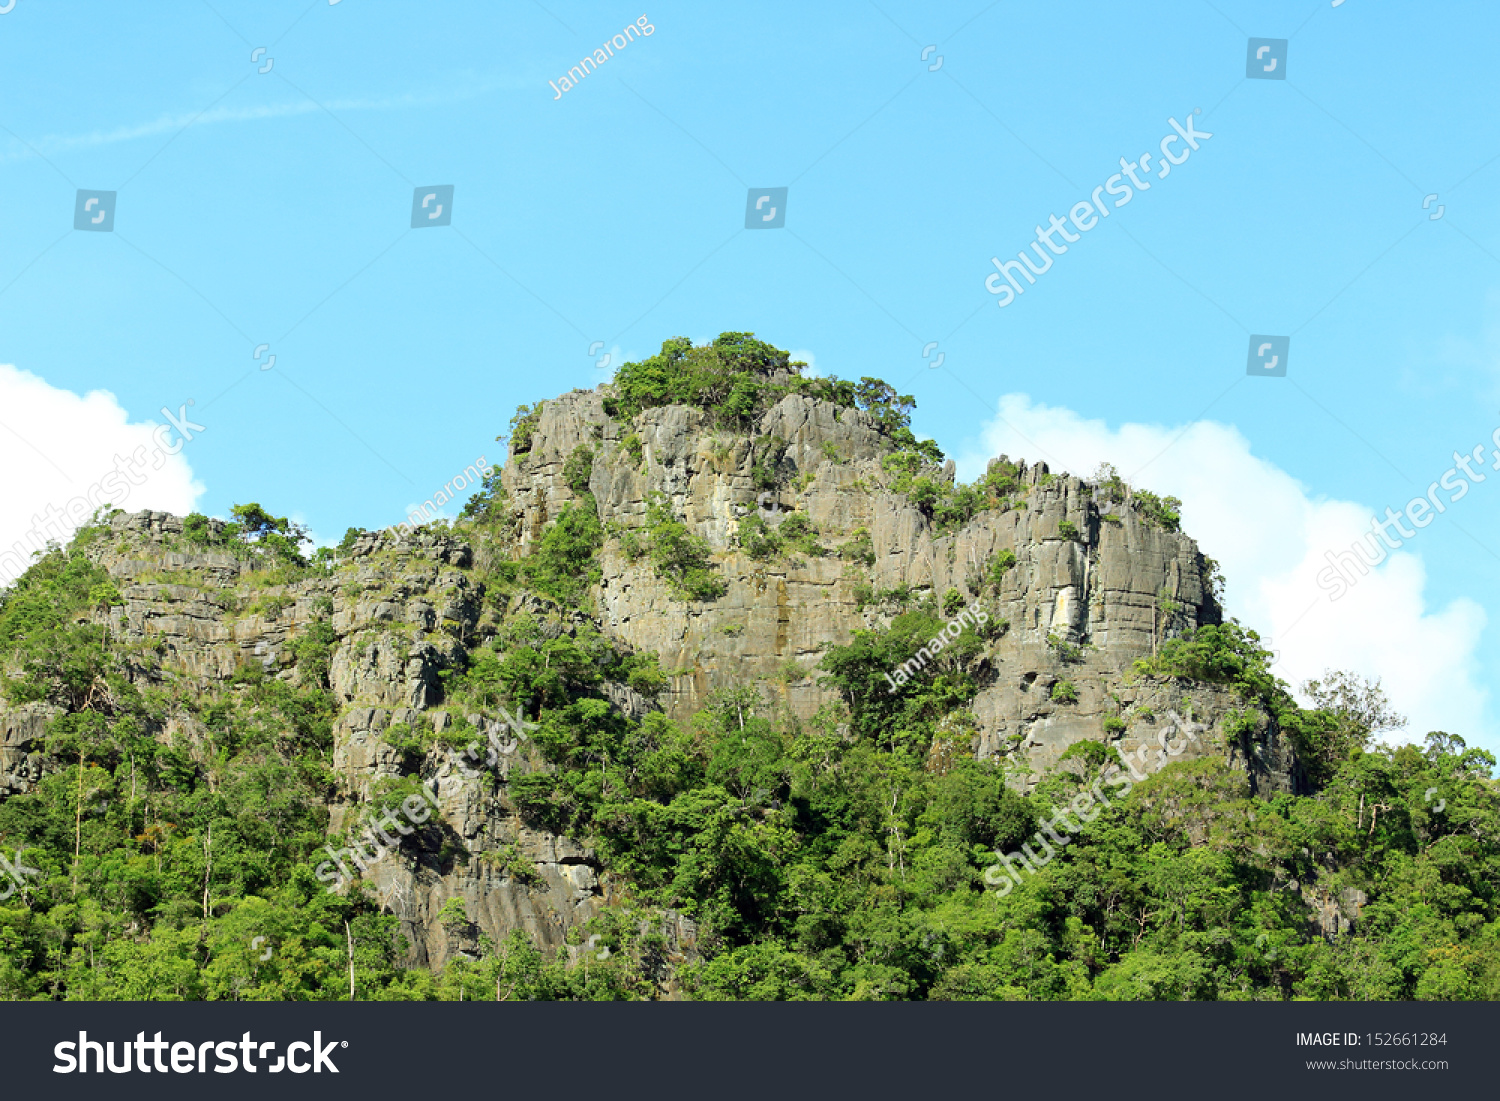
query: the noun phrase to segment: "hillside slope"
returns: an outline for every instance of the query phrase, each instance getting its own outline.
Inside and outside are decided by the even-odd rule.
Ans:
[[[972,487],[909,429],[910,402],[876,380],[807,379],[775,348],[733,332],[700,349],[681,339],[594,391],[576,391],[517,412],[504,465],[489,472],[457,522],[348,534],[337,550],[304,558],[296,526],[247,505],[229,522],[148,512],[101,516],[0,598],[0,845],[25,858],[0,909],[8,996],[313,998],[364,997],[1056,997],[1410,996],[1440,963],[1446,983],[1491,981],[1469,939],[1494,916],[1487,878],[1425,931],[1467,960],[1371,970],[1348,953],[1347,937],[1384,935],[1363,908],[1389,906],[1386,880],[1422,865],[1450,879],[1449,856],[1476,838],[1488,868],[1495,808],[1484,755],[1442,735],[1426,751],[1363,752],[1382,719],[1378,694],[1308,713],[1271,677],[1257,639],[1222,619],[1214,565],[1178,527],[1177,507],[1102,470],[1090,481],[999,456]],[[1411,795],[1424,785],[1452,792],[1444,812]]]

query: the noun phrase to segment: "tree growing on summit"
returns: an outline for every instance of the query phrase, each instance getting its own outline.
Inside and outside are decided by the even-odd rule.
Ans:
[[[311,542],[305,526],[294,523],[283,517],[274,517],[257,503],[231,506],[233,522],[225,526],[224,534],[269,549],[277,558],[295,565],[305,565],[300,551],[300,545]]]
[[[1323,741],[1323,754],[1331,760],[1343,760],[1352,755],[1355,750],[1366,750],[1375,734],[1402,729],[1409,720],[1392,708],[1378,678],[1369,680],[1349,671],[1326,670],[1321,678],[1307,680],[1301,687],[1301,693],[1312,702],[1314,708],[1332,717],[1334,723]]]
[[[854,382],[833,377],[807,378],[800,374],[806,364],[790,361],[790,355],[747,332],[724,332],[708,344],[695,346],[688,337],[675,337],[664,341],[657,356],[621,365],[603,402],[606,415],[628,421],[645,409],[668,405],[690,405],[710,413],[718,425],[739,433],[752,431],[758,419],[785,396],[795,393],[867,413],[898,450],[914,452],[930,463],[941,463],[944,456],[933,440],[917,440],[910,428],[910,414],[916,403],[913,397],[899,394],[884,381],[869,377]]]

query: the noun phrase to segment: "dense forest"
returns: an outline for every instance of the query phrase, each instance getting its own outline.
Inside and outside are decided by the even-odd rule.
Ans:
[[[1492,999],[1500,996],[1500,811],[1490,754],[1442,731],[1396,749],[1379,737],[1402,726],[1377,685],[1338,671],[1306,686],[1304,709],[1273,674],[1258,636],[1229,621],[1168,637],[1128,675],[1227,686],[1296,747],[1302,793],[1257,794],[1226,751],[1242,733],[1231,720],[1211,732],[1222,751],[1136,770],[1103,740],[1080,742],[1028,793],[1006,759],[976,760],[963,716],[985,678],[979,657],[999,623],[966,623],[943,655],[896,695],[886,680],[966,605],[983,606],[993,593],[872,593],[890,612],[880,625],[826,650],[815,673],[839,701],[799,720],[756,680],[713,691],[690,719],[622,714],[600,691],[606,677],[652,699],[674,672],[613,642],[587,615],[606,543],[651,566],[686,599],[711,602],[722,587],[706,545],[658,498],[639,529],[611,531],[587,490],[594,453],[580,448],[569,476],[579,495],[521,555],[497,467],[455,522],[428,526],[485,548],[470,571],[484,602],[483,628],[441,686],[453,708],[516,714],[535,767],[488,784],[534,827],[587,842],[617,889],[568,951],[547,951],[524,931],[478,938],[461,902],[442,917],[472,947],[433,970],[410,963],[397,918],[362,878],[332,892],[316,874],[332,843],[329,808],[342,782],[333,767],[335,602],[327,598],[277,670],[250,661],[211,690],[174,672],[158,647],[119,634],[122,586],[91,553],[114,536],[105,515],[45,552],[0,600],[0,690],[7,710],[46,706],[45,758],[32,778],[0,793],[0,995],[9,999],[948,999]],[[929,473],[940,452],[909,429],[912,402],[880,383],[801,378],[784,354],[742,333],[703,347],[670,340],[658,356],[620,370],[608,413],[624,421],[651,407],[691,404],[734,433],[791,391],[862,412],[889,435],[888,485],[920,502],[936,527],[1022,497],[1003,468],[971,486],[949,486]],[[310,580],[338,579],[341,548],[305,554],[306,533],[257,505],[242,505],[229,523],[188,516],[178,542],[252,562],[261,602]],[[435,758],[470,743],[474,730],[412,723],[385,732],[405,763],[370,799],[383,808],[418,794]],[[439,815],[400,838],[401,858],[443,866],[483,858],[523,883],[536,872],[518,849],[472,854],[453,847]],[[803,553],[862,559],[862,537],[828,547],[805,522],[773,530],[750,520],[739,537],[751,558]],[[996,862],[1041,836],[1053,838],[1031,873],[997,891]],[[698,929],[693,957],[669,964],[663,914],[686,915]],[[513,456],[529,447],[537,411],[523,407],[509,431]],[[1135,506],[1175,527],[1177,502],[1144,494]]]

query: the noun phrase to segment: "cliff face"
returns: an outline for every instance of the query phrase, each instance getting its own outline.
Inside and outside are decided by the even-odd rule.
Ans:
[[[433,796],[441,822],[406,839],[368,877],[412,944],[413,962],[435,965],[518,928],[551,949],[621,893],[594,851],[580,841],[526,825],[510,794],[515,778],[549,767],[525,737],[478,769],[460,759],[459,742],[430,744],[415,761],[388,733],[427,722],[437,736],[460,725],[487,734],[509,719],[498,711],[455,713],[446,702],[443,673],[460,667],[506,616],[528,610],[549,639],[573,633],[590,618],[620,650],[654,654],[672,677],[659,706],[684,721],[717,689],[754,681],[799,720],[839,701],[814,668],[829,648],[891,621],[890,589],[982,602],[1006,629],[985,644],[978,696],[951,732],[977,756],[1013,760],[1017,786],[1032,786],[1076,741],[1104,741],[1137,758],[1227,754],[1260,791],[1296,791],[1301,775],[1291,749],[1263,716],[1225,750],[1221,726],[1243,703],[1226,688],[1125,674],[1165,638],[1220,619],[1204,558],[1188,536],[1164,529],[1073,476],[1054,476],[1042,465],[1018,468],[1018,503],[942,532],[881,466],[892,447],[868,414],[793,394],[769,410],[747,435],[716,431],[697,408],[649,408],[628,422],[608,417],[599,391],[573,392],[545,404],[523,451],[511,454],[502,476],[513,520],[505,540],[468,527],[362,534],[327,571],[286,581],[229,552],[182,550],[183,521],[161,513],[116,514],[87,552],[118,584],[124,607],[90,613],[120,645],[136,648],[135,675],[142,685],[170,684],[200,696],[223,692],[237,671],[256,666],[295,685],[303,675],[288,648],[320,623],[332,630],[326,681],[336,698],[328,827],[336,835],[382,798],[382,784],[415,776]],[[590,609],[561,609],[523,594],[487,601],[486,571],[493,563],[527,553],[571,500],[565,466],[581,445],[596,452],[587,487],[608,530]],[[691,531],[706,540],[727,591],[715,601],[684,601],[644,558],[628,556],[618,535],[642,526],[652,492],[661,492]],[[0,712],[0,794],[29,791],[52,766],[42,745],[55,706],[33,704]],[[753,558],[740,545],[746,520],[757,513],[774,523],[800,513],[816,528],[822,553]],[[213,766],[199,721],[186,711],[154,734],[186,749],[211,776]],[[678,914],[659,914],[669,962],[693,955],[695,929]],[[634,718],[656,705],[621,684],[605,683],[602,697]],[[450,898],[464,899],[471,926],[457,929],[438,915]],[[863,528],[873,558],[830,553],[860,537]],[[786,444],[768,476],[764,440]],[[528,871],[488,856],[505,852],[523,857]],[[953,464],[932,474],[952,483]],[[1066,680],[1076,699],[1052,690]]]
[[[1125,754],[1155,748],[1168,731],[1156,717],[1175,713],[1213,729],[1242,703],[1225,690],[1123,681],[1134,660],[1151,654],[1163,639],[1221,619],[1209,578],[1210,565],[1189,536],[1164,530],[1070,475],[1053,476],[1044,464],[1020,468],[1025,507],[981,512],[958,530],[943,535],[906,494],[891,491],[881,460],[891,449],[865,413],[791,394],[766,413],[750,435],[736,437],[713,431],[704,413],[684,406],[648,409],[628,424],[606,417],[599,391],[575,391],[545,404],[526,451],[511,454],[504,475],[521,545],[528,546],[574,497],[562,471],[580,445],[597,449],[589,486],[602,520],[629,528],[641,524],[651,491],[664,493],[692,531],[707,540],[729,590],[713,603],[682,602],[644,561],[630,561],[614,542],[605,546],[599,602],[604,629],[683,674],[674,679],[666,706],[678,718],[692,714],[714,688],[760,680],[803,720],[837,697],[819,682],[815,667],[830,645],[847,644],[856,629],[880,627],[891,619],[873,604],[860,607],[858,585],[944,595],[956,589],[966,604],[985,589],[985,567],[1005,551],[1016,556],[988,603],[1009,626],[987,653],[991,676],[972,706],[975,753],[1023,760],[1033,782],[1074,742],[1104,737],[1103,720],[1116,716],[1128,725],[1110,739]],[[767,562],[749,557],[737,542],[745,518],[772,508],[806,515],[831,549],[864,528],[873,544],[874,565],[853,569],[833,555]],[[1295,790],[1301,782],[1290,749],[1266,722],[1232,750],[1258,790]],[[756,488],[756,442],[775,437],[787,443],[774,493]],[[1077,703],[1053,703],[1049,691],[1062,679],[1077,687]],[[621,443],[631,433],[640,440],[640,462]],[[1206,744],[1185,751],[1190,755],[1219,751]],[[953,482],[951,461],[938,476]]]

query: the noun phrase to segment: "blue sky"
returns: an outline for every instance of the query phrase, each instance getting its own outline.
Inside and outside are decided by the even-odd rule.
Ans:
[[[252,498],[335,539],[347,526],[386,526],[495,444],[516,405],[604,380],[588,351],[597,340],[619,360],[651,353],[665,337],[747,329],[842,376],[880,375],[919,399],[915,423],[975,474],[994,449],[1075,467],[1104,447],[1139,484],[1184,496],[1186,529],[1227,565],[1232,612],[1284,640],[1289,680],[1340,664],[1384,677],[1419,725],[1443,724],[1493,747],[1499,474],[1478,485],[1346,599],[1298,616],[1320,594],[1306,573],[1362,517],[1403,506],[1500,425],[1500,159],[1492,77],[1500,20],[1492,5],[1308,1],[1153,4],[966,2],[646,6],[651,36],[634,41],[559,101],[549,83],[644,12],[611,3],[182,2],[135,6],[22,0],[0,18],[0,192],[0,364],[14,365],[4,421],[11,520],[97,476],[91,446],[187,403],[205,430],[179,455],[173,481],[130,502],[219,513]],[[1005,310],[984,290],[992,256],[1013,257],[1046,225],[1194,112],[1202,148],[1090,231]],[[1287,378],[1246,378],[1250,334],[1291,335]],[[788,186],[786,229],[744,230],[747,189]],[[117,191],[113,233],[72,230],[78,188]],[[452,225],[410,229],[414,188],[453,184]],[[1284,80],[1245,79],[1248,37],[1288,39]],[[108,390],[89,407],[16,380],[18,371],[75,396]],[[935,340],[944,364],[930,370],[921,352]]]

